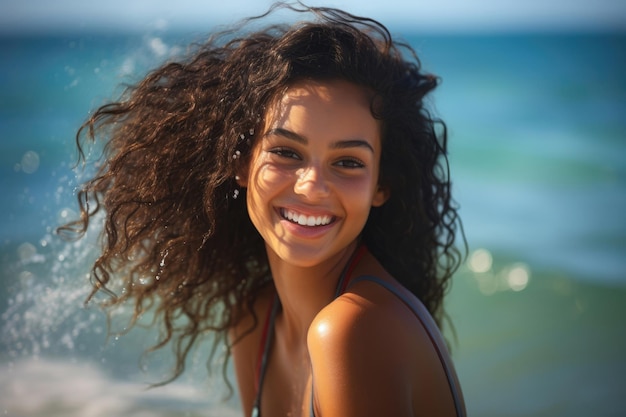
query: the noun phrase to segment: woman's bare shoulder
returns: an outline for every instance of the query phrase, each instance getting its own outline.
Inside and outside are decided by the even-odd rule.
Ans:
[[[395,354],[408,353],[401,351],[409,345],[412,352],[421,345],[429,346],[430,342],[427,333],[413,312],[395,295],[374,282],[362,281],[355,285],[320,311],[313,322],[309,331],[308,339],[309,343],[318,343],[330,347],[345,349],[351,352],[356,348],[370,347],[373,352],[378,346],[382,353],[389,353],[389,360],[393,362]]]
[[[331,415],[416,415],[415,404],[419,401],[423,408],[444,415],[436,404],[432,406],[433,399],[444,403],[443,409],[450,409],[451,399],[447,380],[436,350],[427,330],[411,309],[397,296],[375,282],[363,281],[356,284],[322,310],[316,317],[309,331],[308,342],[317,393],[320,407],[346,407],[342,409],[332,409]],[[426,392],[433,398],[421,398]]]

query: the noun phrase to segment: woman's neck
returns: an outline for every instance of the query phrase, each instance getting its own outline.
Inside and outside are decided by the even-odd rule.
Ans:
[[[280,258],[268,248],[268,258],[274,282],[282,307],[282,313],[280,319],[284,324],[285,336],[295,341],[299,339],[305,341],[307,333],[311,323],[320,310],[333,300],[339,279],[342,272],[350,260],[358,244],[354,242],[342,251],[320,264],[309,267],[296,266]]]

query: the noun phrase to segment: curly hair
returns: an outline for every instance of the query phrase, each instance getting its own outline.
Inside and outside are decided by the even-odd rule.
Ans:
[[[103,164],[78,194],[81,218],[59,230],[76,238],[82,237],[97,213],[104,211],[102,251],[92,267],[93,295],[120,279],[122,292],[104,302],[107,309],[129,302],[134,306],[133,323],[149,309],[153,309],[162,332],[154,350],[172,343],[177,362],[171,380],[183,373],[186,356],[201,334],[215,333],[214,347],[225,342],[227,332],[253,305],[260,291],[272,282],[263,241],[248,217],[244,189],[237,199],[236,175],[248,161],[263,124],[267,108],[294,83],[305,80],[345,80],[372,91],[371,114],[380,121],[382,142],[379,182],[391,192],[387,203],[372,210],[362,234],[363,241],[387,270],[422,301],[437,320],[441,319],[443,298],[449,280],[463,258],[454,241],[460,222],[450,189],[445,123],[431,116],[423,101],[439,82],[437,77],[422,72],[416,53],[406,44],[393,40],[388,30],[377,21],[329,8],[312,8],[301,5],[275,4],[266,15],[249,19],[235,29],[219,32],[175,62],[168,62],[150,73],[138,84],[128,87],[117,101],[99,107],[79,129],[76,139],[81,160],[85,161],[84,146],[89,142],[104,143]],[[287,25],[272,25],[246,34],[243,26],[265,16],[277,7],[312,15],[313,19]]]

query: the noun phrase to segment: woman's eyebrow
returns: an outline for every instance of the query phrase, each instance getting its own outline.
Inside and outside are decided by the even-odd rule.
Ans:
[[[293,140],[303,144],[308,144],[308,140],[306,137],[289,130],[282,128],[271,128],[266,132],[264,136],[276,135],[285,137],[285,138]]]
[[[333,143],[331,147],[335,149],[341,149],[357,147],[364,147],[368,149],[374,154],[374,150],[371,144],[365,140],[361,139],[352,139],[340,141]]]
[[[272,128],[265,133],[265,136],[275,135],[282,136],[288,139],[293,140],[302,144],[308,144],[309,140],[304,136],[289,130],[282,128]],[[358,147],[364,147],[368,149],[374,154],[373,146],[365,140],[361,139],[350,139],[348,140],[343,140],[335,142],[331,145],[331,148],[336,149],[342,149]]]

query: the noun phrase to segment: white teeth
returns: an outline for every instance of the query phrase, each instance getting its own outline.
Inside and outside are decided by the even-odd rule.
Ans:
[[[331,216],[308,216],[290,210],[284,209],[280,210],[282,216],[286,219],[303,226],[315,226],[326,225],[331,222]]]

